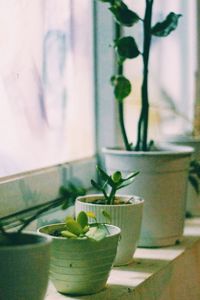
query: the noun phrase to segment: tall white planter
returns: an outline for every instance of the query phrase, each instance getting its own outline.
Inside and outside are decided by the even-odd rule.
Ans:
[[[91,203],[96,200],[104,198],[103,196],[98,194],[94,194],[76,198],[75,207],[75,214],[77,215],[82,210],[87,212],[90,211],[94,212],[99,223],[100,222],[105,222],[105,219],[102,213],[103,210],[107,212],[110,215],[112,224],[121,228],[121,235],[114,264],[115,266],[120,265],[124,265],[128,264],[132,262],[134,253],[138,243],[141,227],[143,207],[143,200],[136,196],[120,196],[120,199],[125,202],[130,200],[131,204],[106,205]]]
[[[200,161],[200,138],[198,138],[198,139],[191,136],[178,135],[176,136],[172,136],[168,138],[169,141],[174,144],[179,145],[189,146],[193,148],[194,150],[193,154],[192,155],[192,159]],[[186,211],[190,213],[193,216],[200,216],[200,195],[198,195],[192,186],[190,182],[188,182],[187,202],[186,207]]]
[[[50,258],[50,248],[51,238],[37,233],[22,233],[18,239],[18,244],[14,245],[9,245],[4,243],[1,235],[0,238],[0,300],[43,300],[46,292],[48,281]]]
[[[52,246],[51,257],[50,278],[58,291],[65,294],[79,295],[83,295],[97,293],[105,287],[116,253],[120,233],[120,229],[116,226],[106,225],[109,233],[105,238],[99,241],[95,241],[87,239],[69,239],[61,237],[52,236],[53,240]],[[46,234],[50,234],[62,228],[64,224],[60,223],[57,224],[47,225],[40,228],[39,231]]]
[[[182,147],[166,145],[158,151],[140,152],[105,149],[103,150],[105,157],[106,168],[109,173],[119,170],[125,175],[133,171],[140,171],[140,173],[136,178],[135,183],[124,189],[123,193],[130,194],[139,194],[144,200],[144,208],[141,233],[139,242],[139,246],[150,247],[157,247],[175,244],[177,240],[181,239],[183,232],[186,200],[187,184],[189,165],[193,149],[189,147]]]

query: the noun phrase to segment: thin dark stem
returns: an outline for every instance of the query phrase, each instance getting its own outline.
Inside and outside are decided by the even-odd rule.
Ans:
[[[64,196],[47,202],[21,211],[14,213],[4,217],[0,218],[0,221],[2,225],[1,230],[2,232],[2,228],[7,228],[7,229],[22,225],[19,230],[20,231],[23,229],[30,223],[40,215],[45,212],[52,208],[54,208],[60,206],[65,200]],[[23,219],[25,215],[29,216],[29,218]],[[36,211],[35,213],[33,212]]]
[[[141,91],[142,97],[142,108],[138,124],[138,133],[136,146],[136,150],[140,150],[147,151],[148,130],[149,112],[149,107],[148,86],[148,72],[149,58],[151,42],[151,25],[152,17],[153,1],[155,0],[146,0],[146,6],[145,15],[143,23],[144,34],[143,47],[143,52],[142,56],[143,60],[143,79]]]
[[[120,128],[122,135],[123,142],[126,150],[129,151],[131,150],[131,147],[129,142],[128,139],[126,132],[124,118],[124,105],[123,100],[121,101],[118,100],[118,108],[119,120]],[[120,39],[122,32],[121,26],[119,24],[115,23],[115,38],[116,40]],[[123,62],[118,59],[117,70],[117,75],[123,75]]]
[[[113,186],[110,193],[109,197],[109,201],[108,204],[114,204],[114,200],[116,192],[116,190],[117,190],[115,186]]]
[[[18,233],[19,233],[33,221],[37,219],[40,216],[47,211],[49,211],[49,210],[54,208],[60,205],[63,201],[63,199],[59,199],[60,201],[55,202],[57,203],[52,203],[49,205],[48,205],[35,213],[34,215],[24,221],[22,226],[19,228]]]

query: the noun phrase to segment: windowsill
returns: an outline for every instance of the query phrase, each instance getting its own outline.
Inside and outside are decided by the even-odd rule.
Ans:
[[[182,241],[179,245],[155,249],[148,249],[141,248],[137,250],[134,256],[134,262],[128,266],[122,267],[115,267],[111,272],[106,288],[102,291],[100,293],[89,296],[75,297],[62,295],[57,292],[50,282],[45,300],[84,299],[88,299],[101,300],[108,299],[117,300],[115,299],[126,300],[130,299],[139,300],[170,300],[185,300],[187,299],[196,300],[200,299],[200,219],[194,219],[186,220],[185,233]]]

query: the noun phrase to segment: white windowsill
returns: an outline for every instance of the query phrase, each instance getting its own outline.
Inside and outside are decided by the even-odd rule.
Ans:
[[[102,291],[100,293],[88,296],[76,297],[66,296],[58,293],[50,282],[45,300],[83,299],[100,300],[114,300],[118,299],[123,300],[127,300],[131,299],[136,300],[190,300],[200,300],[200,219],[195,219],[191,219],[186,221],[185,231],[183,240],[179,245],[156,249],[137,249],[134,258],[134,262],[128,266],[124,267],[115,267],[111,272],[106,288]]]

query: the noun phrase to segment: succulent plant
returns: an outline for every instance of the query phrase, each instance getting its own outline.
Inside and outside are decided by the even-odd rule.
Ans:
[[[117,190],[118,190],[127,186],[131,184],[139,173],[140,172],[134,172],[123,178],[121,172],[116,170],[113,174],[109,175],[101,168],[97,165],[97,170],[100,176],[100,178],[103,183],[101,184],[97,183],[95,180],[91,180],[91,184],[98,190],[102,192],[105,198],[104,200],[104,204],[108,204],[110,205],[115,203],[115,197]]]
[[[76,219],[70,216],[67,217],[63,226],[64,227],[59,230],[54,231],[56,232],[51,233],[51,235],[64,237],[70,239],[91,239],[97,241],[99,241],[106,237],[108,233],[107,229],[105,225],[105,224],[97,222],[95,214],[92,212],[87,212],[81,211],[78,215]],[[95,220],[95,223],[90,224],[88,221],[88,217],[89,217]]]

